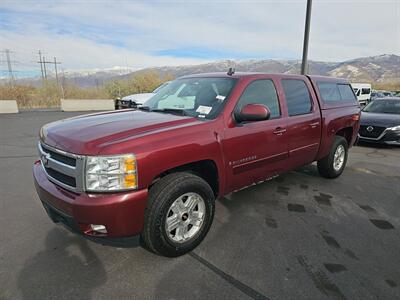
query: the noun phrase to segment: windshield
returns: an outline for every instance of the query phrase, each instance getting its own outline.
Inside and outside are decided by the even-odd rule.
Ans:
[[[178,79],[161,88],[157,93],[146,102],[144,109],[161,112],[178,114],[191,116],[199,118],[212,119],[218,116],[222,109],[234,85],[236,80],[232,78],[190,78]]]
[[[400,100],[375,100],[367,105],[363,110],[364,112],[377,113],[398,114],[400,114]]]
[[[159,86],[154,90],[153,91],[152,93],[156,93],[171,82],[168,82],[170,81],[166,82],[162,84]]]

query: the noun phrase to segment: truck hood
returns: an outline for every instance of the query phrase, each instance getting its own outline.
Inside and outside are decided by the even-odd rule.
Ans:
[[[40,137],[42,142],[55,148],[72,153],[86,155],[95,155],[100,154],[103,147],[111,142],[115,143],[119,140],[151,134],[164,130],[173,129],[202,122],[192,117],[179,116],[163,113],[147,112],[131,110],[120,111],[92,114],[62,120],[47,124],[41,130]]]
[[[360,124],[363,125],[368,125],[386,127],[393,127],[399,125],[400,125],[400,115],[396,114],[375,113],[363,112],[361,114]]]

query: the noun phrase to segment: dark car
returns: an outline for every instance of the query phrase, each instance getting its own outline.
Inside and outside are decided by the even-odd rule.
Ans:
[[[400,97],[392,97],[390,98],[385,98],[377,99],[368,104],[361,112],[361,117],[359,133],[359,141],[365,142],[382,143],[396,145],[400,145]]]
[[[375,91],[371,93],[371,101],[374,100],[381,98],[387,97],[381,92],[379,92]]]

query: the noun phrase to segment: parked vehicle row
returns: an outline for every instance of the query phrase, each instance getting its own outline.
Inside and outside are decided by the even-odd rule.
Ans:
[[[393,145],[400,145],[400,97],[388,97],[374,100],[371,102],[362,110],[361,115],[360,128],[358,136],[360,142],[381,143]]]
[[[340,176],[345,168],[349,149],[355,142],[359,127],[360,109],[351,86],[347,80],[316,76],[239,73],[227,72],[186,76],[173,81],[159,91],[143,105],[134,110],[122,110],[81,116],[48,124],[41,129],[38,145],[40,159],[33,164],[35,186],[45,209],[52,220],[63,224],[76,233],[103,243],[117,245],[142,242],[150,251],[167,256],[179,256],[195,248],[205,237],[212,224],[216,199],[229,193],[275,177],[282,173],[316,161],[320,175],[330,179]]]
[[[391,91],[377,90],[373,90],[371,84],[367,83],[353,83],[351,84],[358,101],[361,106],[363,106],[367,105],[370,101],[387,97],[396,97],[396,93]]]
[[[395,97],[396,93],[394,92],[389,91],[385,91],[373,90],[371,94],[371,100],[373,100],[388,97]]]

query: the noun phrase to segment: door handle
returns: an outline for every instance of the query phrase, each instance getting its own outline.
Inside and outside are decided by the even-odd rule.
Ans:
[[[273,132],[273,134],[280,135],[281,135],[287,131],[286,129],[281,127],[277,127]]]
[[[316,128],[320,123],[318,122],[313,122],[315,123],[311,123],[308,125],[312,128]]]

